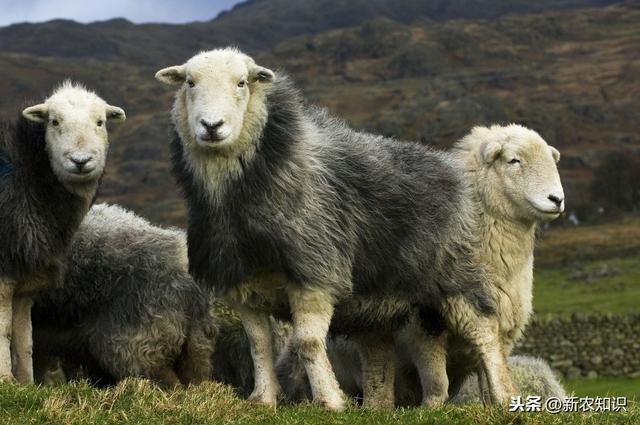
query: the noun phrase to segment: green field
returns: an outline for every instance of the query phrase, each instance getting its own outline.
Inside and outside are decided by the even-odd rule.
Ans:
[[[5,383],[0,384],[0,424],[52,423],[57,424],[93,424],[126,423],[163,424],[221,423],[262,424],[440,424],[448,423],[477,424],[629,424],[640,423],[640,408],[633,403],[626,413],[569,413],[553,415],[548,413],[509,413],[505,407],[497,406],[486,408],[479,405],[470,405],[463,407],[450,406],[436,410],[418,409],[387,411],[375,411],[351,407],[342,413],[330,413],[310,404],[274,409],[265,408],[236,398],[230,388],[219,384],[209,383],[183,390],[164,392],[151,385],[148,381],[131,379],[122,382],[116,387],[104,390],[97,390],[84,383],[76,383],[58,387],[46,387],[22,386]]]
[[[580,397],[585,396],[625,396],[630,400],[640,401],[640,378],[631,379],[629,378],[604,378],[592,379],[580,378],[582,379],[565,380],[563,383],[568,393],[572,393],[576,396]]]
[[[615,258],[604,260],[587,260],[569,265],[549,266],[535,270],[534,287],[534,308],[535,314],[541,317],[549,315],[569,315],[574,312],[589,313],[610,313],[617,314],[640,313],[640,258],[636,257],[628,258]]]

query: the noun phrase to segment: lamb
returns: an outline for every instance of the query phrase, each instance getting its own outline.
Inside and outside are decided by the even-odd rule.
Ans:
[[[33,382],[31,318],[32,298],[42,289],[60,285],[63,279],[67,252],[73,235],[90,207],[104,170],[108,146],[106,122],[125,120],[123,109],[108,104],[94,93],[77,84],[67,81],[60,86],[41,104],[26,108],[15,122],[0,123],[0,238],[3,242],[0,247],[0,380],[17,380],[23,383]]]
[[[513,390],[494,326],[495,307],[486,290],[487,281],[475,251],[475,214],[469,204],[468,188],[451,155],[414,143],[405,143],[352,130],[323,110],[306,105],[288,78],[256,64],[253,59],[236,50],[227,48],[200,53],[184,64],[159,70],[155,77],[163,83],[180,85],[172,111],[172,159],[174,172],[186,198],[189,212],[188,238],[190,271],[197,281],[212,288],[238,311],[250,341],[256,381],[250,399],[275,406],[280,389],[274,367],[269,314],[292,318],[294,349],[303,360],[315,400],[333,411],[344,408],[344,398],[327,357],[325,342],[330,325],[336,334],[350,334],[361,343],[365,380],[365,405],[389,405],[388,396],[393,390],[393,333],[416,306],[440,313],[449,329],[462,336],[479,355],[487,372],[490,392],[494,401],[505,401]],[[374,337],[378,344],[368,344]]]
[[[533,263],[536,225],[556,219],[564,210],[564,194],[556,164],[560,158],[560,152],[547,144],[535,131],[513,124],[508,126],[476,127],[453,147],[453,153],[466,172],[466,179],[472,184],[476,207],[482,213],[478,228],[481,239],[480,259],[491,277],[488,289],[497,307],[497,324],[503,356],[508,357],[514,345],[521,336],[532,312]],[[420,330],[420,320],[414,317],[413,321],[398,334],[398,343],[412,354],[414,362],[418,367],[425,392],[423,402],[428,405],[439,404],[457,393],[459,387],[469,374],[478,369],[481,382],[486,379],[476,357],[469,352],[467,344],[449,332],[435,333],[433,328],[426,334]],[[441,367],[433,365],[435,361],[447,362],[448,375],[440,373]]]
[[[209,298],[192,279],[188,273],[186,235],[180,230],[158,228],[136,215],[117,206],[98,204],[90,210],[73,239],[70,252],[67,276],[63,288],[49,288],[37,298],[33,310],[34,364],[46,364],[48,358],[61,358],[67,374],[82,365],[93,382],[107,384],[129,377],[142,377],[152,379],[164,387],[171,387],[180,384],[195,384],[211,378],[211,360],[216,332],[215,322]]]

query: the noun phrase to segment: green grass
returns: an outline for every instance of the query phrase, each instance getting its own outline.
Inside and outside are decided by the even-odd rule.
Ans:
[[[236,398],[230,388],[220,384],[208,383],[192,388],[163,392],[144,380],[129,379],[110,389],[95,389],[82,382],[56,387],[41,387],[16,385],[9,383],[0,383],[0,424],[37,424],[41,423],[72,424],[140,423],[149,424],[190,424],[195,423],[218,424],[224,423],[259,424],[436,424],[450,423],[471,424],[629,424],[640,423],[640,408],[634,403],[626,413],[577,413],[553,415],[548,413],[509,413],[505,407],[497,406],[486,408],[479,405],[470,405],[462,407],[449,406],[436,410],[418,409],[401,409],[393,411],[375,411],[352,407],[341,413],[331,413],[310,404],[272,409],[250,403]]]
[[[586,279],[572,280],[568,277],[577,270],[575,265],[568,265],[539,268],[535,269],[534,288],[534,310],[537,316],[554,315],[568,315],[574,312],[589,313],[612,313],[617,314],[640,313],[640,258],[636,257],[586,261],[580,262],[580,269],[586,271],[586,274],[592,274],[606,266],[610,269],[614,269],[619,272],[614,276],[594,278],[590,283]]]
[[[640,401],[640,378],[630,379],[632,378],[606,378],[590,379],[583,378],[579,379],[565,380],[563,383],[568,393],[572,393],[578,397],[585,396],[603,396],[607,395],[614,396],[625,396],[630,400]]]

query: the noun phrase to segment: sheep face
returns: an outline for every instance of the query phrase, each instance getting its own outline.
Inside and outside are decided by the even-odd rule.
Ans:
[[[475,159],[483,171],[478,177],[481,195],[488,209],[505,214],[508,218],[528,222],[545,222],[557,218],[564,210],[564,194],[556,164],[560,158],[559,152],[544,141],[536,132],[517,125],[503,126],[493,126],[489,129],[485,128],[476,128],[465,140],[474,144]]]
[[[99,97],[80,86],[65,81],[44,103],[27,108],[23,112],[23,116],[30,120],[45,124],[45,142],[52,169],[58,178],[70,191],[77,193],[97,183],[104,170],[108,148],[108,139],[106,126],[107,120],[125,120],[125,112],[120,108],[109,105]]]
[[[158,80],[167,84],[178,84],[182,85],[177,94],[173,112],[173,118],[182,141],[189,150],[234,156],[243,153],[256,143],[266,122],[267,113],[264,101],[265,89],[275,77],[273,72],[257,65],[251,58],[233,49],[219,49],[198,54],[182,65],[174,66],[160,70],[155,74]]]

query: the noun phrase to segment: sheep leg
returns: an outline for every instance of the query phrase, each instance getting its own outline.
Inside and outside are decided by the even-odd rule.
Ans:
[[[275,407],[281,390],[276,376],[272,344],[271,327],[268,315],[263,312],[252,309],[243,305],[237,305],[236,308],[239,314],[244,328],[248,337],[254,369],[254,387],[253,391],[249,397],[249,400],[261,403],[270,406]]]
[[[395,406],[394,386],[395,382],[395,369],[396,363],[393,339],[391,335],[376,336],[369,335],[365,336],[359,336],[354,338],[361,361],[362,369],[363,405],[368,408],[393,409]]]
[[[175,371],[169,367],[164,367],[153,374],[152,378],[158,385],[160,387],[164,389],[168,389],[177,388],[181,386],[181,382],[178,377]]]
[[[408,351],[413,364],[417,368],[422,388],[422,405],[433,408],[441,406],[447,401],[448,397],[449,382],[447,372],[447,346],[448,334],[444,332],[437,336],[427,334],[420,325],[417,318],[415,318],[396,334],[397,341],[402,345],[403,349]]]
[[[492,402],[497,403],[504,403],[508,402],[509,397],[515,394],[515,392],[508,369],[506,359],[500,349],[498,340],[492,335],[488,335],[484,338],[478,338],[477,348],[480,355],[483,371],[487,382],[488,392]]]
[[[509,397],[515,393],[499,337],[499,324],[495,318],[477,315],[475,309],[460,297],[447,300],[445,304],[445,317],[451,329],[453,329],[472,346],[479,358],[481,366],[486,376],[491,401],[495,403],[506,403]]]
[[[491,398],[489,392],[487,377],[485,373],[483,368],[479,368],[477,371],[477,375],[479,394],[479,399],[485,406],[491,404]]]
[[[11,340],[12,326],[12,307],[14,287],[14,282],[0,278],[0,381],[14,379],[12,372]]]
[[[14,362],[14,375],[20,383],[33,383],[34,379],[32,358],[33,352],[32,325],[31,320],[31,311],[33,303],[33,299],[29,296],[13,296],[12,326],[12,334],[11,345],[12,355]]]
[[[333,298],[322,292],[297,287],[288,289],[288,296],[293,319],[293,338],[292,343],[295,350],[303,361],[309,380],[314,400],[330,410],[339,411],[345,409],[345,396],[340,388],[334,373],[326,351],[326,339],[334,308]]]

